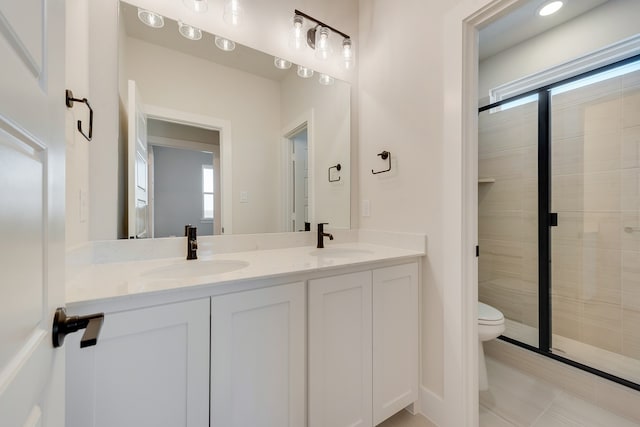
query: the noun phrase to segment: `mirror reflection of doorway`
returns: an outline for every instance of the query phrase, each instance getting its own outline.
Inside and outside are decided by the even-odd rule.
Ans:
[[[151,229],[154,237],[162,237],[183,236],[185,223],[197,226],[199,235],[209,235],[220,234],[220,216],[221,206],[220,187],[220,155],[219,132],[202,128],[153,119],[149,119],[148,130]]]
[[[289,137],[291,149],[291,171],[292,175],[291,196],[291,227],[290,231],[305,231],[305,222],[309,221],[308,167],[308,135],[306,123],[303,127],[299,129]]]

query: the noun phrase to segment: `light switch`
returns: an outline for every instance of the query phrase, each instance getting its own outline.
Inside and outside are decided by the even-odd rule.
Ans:
[[[246,191],[241,191],[240,194],[240,203],[248,203],[248,192]]]
[[[370,215],[370,201],[368,200],[362,200],[361,208],[362,216],[363,217],[369,217]]]

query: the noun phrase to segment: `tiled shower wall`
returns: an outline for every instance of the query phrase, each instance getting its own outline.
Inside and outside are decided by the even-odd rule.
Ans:
[[[640,227],[640,197],[640,72],[636,72],[552,96],[552,209],[559,214],[559,226],[552,230],[552,274],[553,333],[640,360]]]
[[[479,243],[480,247],[479,270],[479,300],[500,309],[507,318],[537,328],[538,316],[538,287],[537,168],[537,147],[538,105],[535,101],[526,104],[497,112],[483,111],[479,118],[479,181],[478,188],[479,212]],[[496,182],[481,182],[487,179]]]
[[[552,211],[559,213],[559,226],[552,229],[552,333],[640,360],[640,71],[552,96]],[[479,123],[479,178],[495,178],[495,183],[479,183],[479,242],[481,249],[479,264],[479,299],[498,308],[510,319],[532,327],[537,327],[537,196],[537,102],[494,113],[482,112]]]

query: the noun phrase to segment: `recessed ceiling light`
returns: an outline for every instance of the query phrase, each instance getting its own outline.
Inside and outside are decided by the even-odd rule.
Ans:
[[[291,68],[292,64],[291,62],[281,58],[275,56],[274,60],[274,64],[276,68],[281,69],[287,69]]]
[[[192,40],[200,40],[202,37],[202,32],[199,28],[186,24],[182,22],[178,22],[180,34],[186,38]]]
[[[297,73],[299,77],[305,78],[309,78],[313,76],[314,72],[313,70],[307,67],[301,66],[303,65],[298,65]]]
[[[235,48],[235,42],[232,41],[222,37],[216,36],[215,37],[214,41],[216,46],[220,49],[224,51],[233,51]]]
[[[564,2],[560,1],[553,1],[547,3],[540,8],[538,12],[539,16],[548,16],[555,13],[562,8]]]
[[[164,21],[162,16],[158,14],[148,10],[138,8],[138,18],[145,24],[153,28],[160,28],[164,26]]]
[[[334,79],[333,77],[326,74],[320,74],[319,81],[320,84],[325,85],[331,85],[334,83]]]

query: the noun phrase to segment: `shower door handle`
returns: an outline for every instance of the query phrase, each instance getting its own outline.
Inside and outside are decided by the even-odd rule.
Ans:
[[[557,227],[558,225],[558,214],[556,213],[550,213],[549,216],[549,225],[552,227]]]

